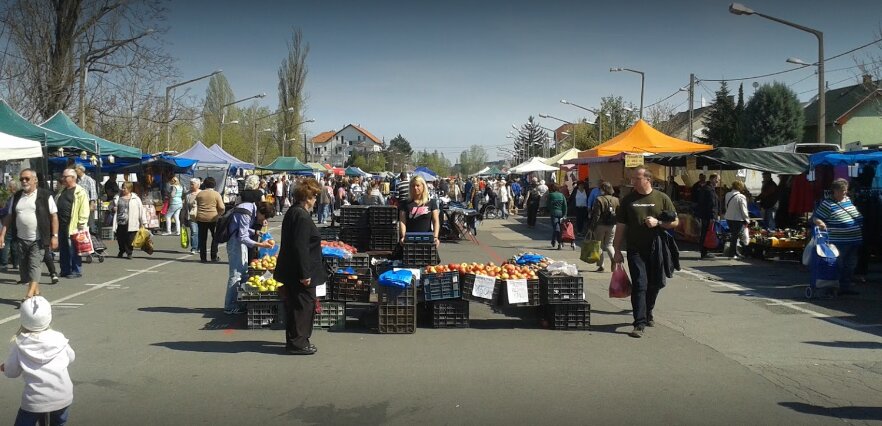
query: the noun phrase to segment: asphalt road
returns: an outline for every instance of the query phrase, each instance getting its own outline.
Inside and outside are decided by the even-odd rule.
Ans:
[[[128,260],[110,258],[103,264],[85,265],[85,277],[42,287],[43,295],[55,304],[53,327],[69,336],[78,358],[69,371],[76,385],[70,425],[385,424],[868,424],[882,424],[882,347],[878,264],[871,275],[878,285],[861,288],[862,296],[806,302],[801,294],[808,274],[797,263],[769,262],[698,261],[695,253],[684,253],[685,271],[678,273],[659,297],[655,326],[641,339],[630,338],[630,301],[607,298],[608,273],[586,272],[595,268],[581,262],[592,307],[592,332],[543,330],[530,311],[498,313],[472,303],[472,328],[451,330],[420,329],[414,335],[377,335],[355,327],[342,332],[316,331],[313,340],[320,352],[312,357],[283,356],[283,330],[244,330],[244,318],[221,314],[227,265],[203,264],[180,248],[175,237],[156,237],[158,252]],[[530,230],[519,220],[486,220],[479,231],[479,243],[442,244],[443,262],[500,261],[524,249],[534,249],[559,259],[577,262],[578,252],[547,250],[548,225]],[[13,274],[0,274],[0,335],[12,336],[18,326],[16,300],[25,293]],[[0,380],[0,422],[11,422],[20,401],[21,380]]]

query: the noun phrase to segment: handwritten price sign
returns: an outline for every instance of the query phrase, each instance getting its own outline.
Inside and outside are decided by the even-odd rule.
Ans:
[[[507,280],[507,291],[508,301],[510,304],[527,303],[529,302],[528,294],[527,281],[526,279],[516,279],[512,280]]]
[[[322,284],[318,286],[316,286],[316,297],[325,297],[327,293],[327,286],[326,284]]]
[[[476,297],[485,299],[492,300],[496,282],[496,278],[482,275],[476,275],[475,277],[472,291],[472,295]]]

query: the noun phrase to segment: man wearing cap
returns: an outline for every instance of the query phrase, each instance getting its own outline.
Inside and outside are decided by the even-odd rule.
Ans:
[[[21,255],[19,269],[21,281],[29,284],[26,298],[39,294],[39,280],[42,272],[41,266],[46,248],[54,250],[58,247],[58,237],[59,227],[56,204],[50,192],[44,189],[38,189],[37,174],[33,169],[25,169],[20,172],[20,180],[22,188],[13,197],[10,213],[4,220],[4,226],[0,232],[0,249],[5,245],[4,239],[7,232],[12,232],[14,248]]]

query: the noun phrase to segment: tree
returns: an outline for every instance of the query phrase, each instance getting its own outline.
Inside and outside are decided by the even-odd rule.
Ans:
[[[461,152],[459,159],[460,168],[459,172],[464,175],[468,175],[476,172],[483,168],[488,158],[486,151],[479,145],[472,145],[469,149]]]
[[[309,44],[304,41],[302,31],[296,28],[288,45],[288,55],[282,62],[278,71],[279,83],[278,87],[279,111],[286,111],[293,107],[293,112],[280,114],[280,119],[278,123],[278,133],[282,135],[279,144],[279,150],[286,139],[296,139],[292,149],[291,156],[301,156],[303,143],[302,137],[301,124],[304,120],[305,102],[304,88],[308,72],[306,61],[310,49]]]
[[[796,94],[784,84],[779,82],[760,86],[746,105],[744,117],[745,132],[744,147],[749,148],[757,148],[783,144],[801,140],[803,132],[804,120],[803,110],[800,105]]]
[[[400,134],[399,134],[390,141],[388,146],[384,153],[384,164],[387,163],[391,165],[390,169],[394,172],[407,169],[408,167],[408,163],[412,158],[413,151],[409,142]]]
[[[450,174],[451,165],[450,161],[441,153],[440,154],[437,150],[431,153],[430,153],[425,150],[415,153],[415,165],[426,167],[438,174],[442,176]]]
[[[527,122],[518,129],[518,133],[514,139],[515,162],[518,163],[525,161],[532,157],[544,155],[544,148],[548,145],[549,137],[545,130],[543,130],[533,116],[529,116]]]
[[[381,172],[386,170],[386,160],[385,156],[381,153],[370,153],[368,156],[365,171],[374,173]]]
[[[21,104],[12,106],[32,118],[36,116],[47,118],[59,110],[69,110],[73,100],[80,100],[80,94],[74,92],[85,70],[96,77],[90,84],[93,88],[110,85],[129,88],[132,78],[149,78],[154,81],[171,74],[171,61],[158,44],[149,42],[163,31],[154,26],[164,20],[165,11],[160,0],[125,1],[121,0],[16,0],[6,2],[0,13],[8,49],[4,59],[17,80],[3,83],[3,97],[10,95]],[[89,100],[105,107],[112,105],[116,92],[103,91],[100,98],[93,98]],[[139,84],[138,88],[142,90],[153,86]],[[133,114],[119,114],[130,120]]]
[[[744,122],[745,120],[744,115],[745,107],[743,87],[743,83],[740,83],[737,98],[737,102],[734,109],[736,130],[735,134],[736,140],[732,146],[744,146]]]
[[[203,141],[208,145],[220,142],[220,134],[222,122],[227,123],[238,120],[239,112],[235,105],[228,107],[225,112],[222,106],[234,101],[234,94],[226,77],[222,74],[216,74],[210,78],[204,99],[202,112],[203,124]],[[230,125],[226,125],[224,137],[225,142],[230,141],[227,131]]]
[[[657,130],[665,134],[670,135],[675,131],[674,123],[672,123],[671,119],[675,114],[675,108],[670,104],[666,103],[662,103],[647,107],[644,115],[650,125]]]
[[[735,105],[729,93],[727,84],[725,81],[721,83],[720,88],[716,93],[714,102],[710,107],[708,117],[705,123],[705,135],[699,138],[702,142],[718,146],[728,147],[735,146],[737,141],[737,116],[735,110]]]
[[[390,141],[387,149],[393,151],[409,156],[412,155],[413,151],[409,142],[400,134],[399,134]]]

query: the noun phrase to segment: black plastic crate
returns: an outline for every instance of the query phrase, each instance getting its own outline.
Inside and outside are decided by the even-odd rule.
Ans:
[[[499,279],[495,280],[494,288],[492,294],[492,299],[487,299],[472,295],[475,278],[475,274],[468,273],[462,276],[462,283],[461,296],[463,300],[466,300],[494,306],[498,304],[500,295],[500,290],[501,284]]]
[[[469,305],[468,301],[460,300],[443,300],[439,301],[427,302],[421,305],[420,314],[422,324],[435,328],[469,328]]]
[[[345,302],[369,302],[370,298],[372,281],[371,274],[369,269],[358,269],[355,274],[336,273],[332,274],[331,282],[328,289],[329,299],[334,301]]]
[[[313,327],[316,328],[327,329],[333,331],[341,330],[345,329],[346,317],[346,302],[321,301],[322,312],[314,315]]]
[[[353,205],[348,206],[342,206],[340,209],[340,222],[343,229],[368,229],[369,225],[369,206]]]
[[[368,244],[368,249],[372,251],[393,251],[396,247],[399,241],[399,236],[398,229],[396,226],[395,228],[383,229],[372,228],[370,240]]]
[[[255,302],[259,301],[276,302],[282,301],[278,292],[262,292],[239,289],[237,296],[237,301],[242,302]]]
[[[416,302],[416,289],[413,282],[406,288],[390,287],[378,285],[377,289],[378,299],[379,303],[384,305],[415,306]]]
[[[590,309],[591,305],[587,303],[568,303],[566,304],[558,304],[548,305],[545,307],[546,315],[550,328],[557,330],[590,330]]]
[[[384,229],[397,228],[397,225],[399,217],[399,209],[395,206],[371,206],[369,210],[369,224],[372,229]]]
[[[360,253],[356,254],[353,254],[351,258],[347,259],[340,259],[332,257],[323,257],[323,261],[330,273],[335,273],[338,268],[345,268],[350,267],[356,269],[367,269],[371,268],[370,256],[365,253]]]
[[[370,244],[371,236],[370,229],[365,226],[364,228],[356,229],[342,229],[340,235],[339,240],[354,247],[359,251],[368,251],[370,248]]]
[[[403,250],[402,263],[410,267],[421,267],[439,264],[440,260],[434,243],[406,243],[403,246]]]
[[[249,329],[278,328],[284,327],[284,311],[283,304],[279,302],[258,301],[260,302],[246,302],[246,324]]]
[[[416,332],[416,306],[409,306],[387,305],[380,304],[378,307],[378,332],[382,334],[411,334]]]
[[[519,303],[513,304],[508,301],[508,296],[507,281],[502,280],[502,285],[500,291],[500,296],[501,304],[511,306],[538,306],[542,304],[542,288],[538,279],[527,279],[528,303]]]
[[[585,301],[583,278],[582,276],[572,277],[565,275],[552,275],[546,271],[540,270],[538,275],[542,292],[542,304],[555,304],[576,303]]]
[[[339,240],[341,228],[328,226],[329,227],[319,227],[320,234],[322,240],[329,241],[335,241]]]
[[[449,272],[435,273],[429,274],[425,273],[421,275],[421,284],[423,300],[427,301],[431,301],[453,299],[459,299],[461,296],[460,275],[458,271],[453,271]]]

